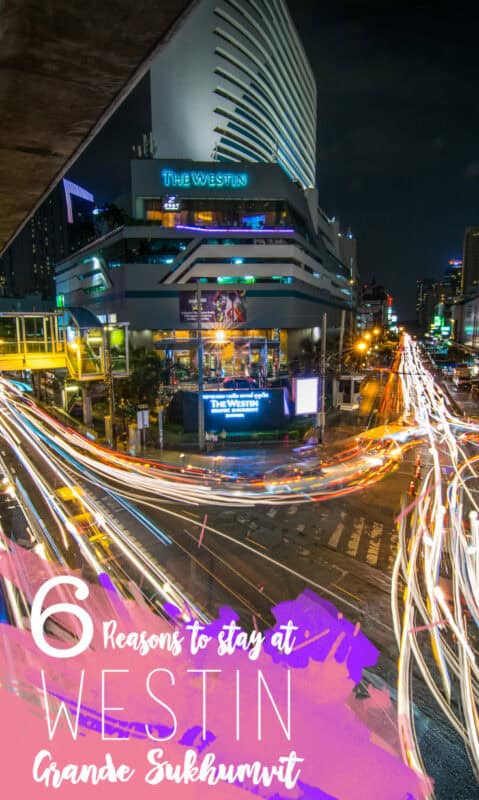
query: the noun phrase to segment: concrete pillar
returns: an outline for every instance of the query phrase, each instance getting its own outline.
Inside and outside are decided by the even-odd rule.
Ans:
[[[129,451],[130,455],[135,455],[140,452],[141,446],[141,439],[140,441],[141,432],[138,428],[137,423],[131,423],[128,427],[128,443]]]
[[[112,421],[112,417],[109,415],[105,415],[104,419],[105,427],[105,436],[107,441],[111,446],[113,437]]]
[[[82,397],[82,407],[83,421],[84,425],[89,426],[92,424],[93,417],[92,414],[92,403],[88,387],[81,387]]]

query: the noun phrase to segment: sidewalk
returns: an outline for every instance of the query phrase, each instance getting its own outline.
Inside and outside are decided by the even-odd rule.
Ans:
[[[350,446],[365,428],[356,425],[351,418],[350,422],[337,415],[335,419],[331,419],[326,431],[324,444],[310,446],[301,441],[266,445],[251,443],[249,447],[244,444],[233,446],[227,442],[223,446],[219,444],[209,451],[202,453],[197,452],[165,449],[162,451],[157,447],[148,446],[137,455],[142,458],[158,461],[169,465],[198,467],[232,475],[242,474],[251,477],[262,477],[266,471],[294,464],[300,465],[303,472],[317,467],[325,458],[329,458],[336,449]]]
[[[250,478],[263,477],[265,472],[276,470],[293,465],[300,465],[303,473],[311,469],[316,469],[323,459],[330,457],[336,451],[352,445],[356,437],[364,431],[364,426],[358,425],[355,416],[347,412],[334,411],[328,414],[324,444],[310,446],[302,441],[268,444],[256,443],[252,440],[248,443],[219,443],[210,451],[201,453],[191,449],[191,445],[184,449],[171,449],[148,445],[135,455],[140,458],[157,462],[176,467],[207,469],[232,476],[243,475]],[[69,425],[83,435],[88,435],[89,429],[60,409],[50,406],[43,406],[48,413],[52,413],[63,423]],[[100,445],[105,446],[105,440],[97,434],[96,440]],[[127,453],[124,447],[118,447],[118,452]]]
[[[240,474],[251,478],[262,477],[265,472],[285,465],[302,461],[306,458],[313,458],[317,462],[322,459],[318,448],[312,448],[308,451],[296,452],[296,447],[291,445],[271,447],[240,449],[227,447],[200,454],[191,452],[183,453],[177,451],[165,450],[161,451],[157,448],[147,447],[138,455],[142,458],[160,462],[169,465],[208,469],[235,477]]]
[[[471,390],[467,391],[459,390],[453,385],[452,380],[442,375],[439,380],[445,390],[456,408],[458,413],[466,417],[470,417],[475,419],[479,418],[479,402],[477,395],[474,397]]]
[[[430,354],[427,354],[426,359],[427,366],[441,387],[449,398],[455,412],[460,416],[475,418],[479,418],[479,400],[472,395],[472,390],[466,391],[459,391],[454,385],[451,378],[443,374],[432,358]]]

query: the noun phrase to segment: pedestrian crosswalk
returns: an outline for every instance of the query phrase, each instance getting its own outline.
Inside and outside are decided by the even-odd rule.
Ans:
[[[311,509],[306,506],[292,506],[272,519],[269,512],[254,510],[243,511],[235,515],[236,526],[239,522],[241,532],[261,547],[276,552],[283,546],[289,551],[291,547],[296,547],[296,554],[302,557],[316,553],[320,556],[320,548],[326,548],[354,559],[389,574],[392,572],[398,545],[398,534],[392,518],[380,513],[372,506],[370,515],[367,510],[350,509],[339,511],[325,505],[312,516]],[[383,516],[382,521],[374,517]],[[227,520],[222,518],[223,525]]]
[[[328,541],[328,547],[331,547],[332,549],[336,549],[343,533],[344,529],[344,525],[342,522],[338,522],[330,537]]]
[[[398,541],[397,533],[393,521],[390,526],[378,521],[367,519],[363,516],[356,516],[347,512],[339,522],[337,516],[332,514],[330,519],[328,514],[323,514],[317,529],[315,539],[319,544],[387,572],[391,572],[396,554]]]
[[[365,526],[365,517],[361,517],[353,523],[353,529],[348,541],[347,545],[346,554],[351,557],[356,558],[362,534]]]

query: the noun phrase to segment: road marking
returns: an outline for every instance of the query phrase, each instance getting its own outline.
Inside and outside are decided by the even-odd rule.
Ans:
[[[207,513],[206,515],[205,513],[204,517],[199,537],[198,542],[198,548],[200,548],[203,541],[205,530],[206,525],[208,517]]]
[[[360,541],[365,525],[365,518],[360,516],[359,520],[353,523],[353,531],[348,541],[347,549],[346,554],[351,557],[356,557],[358,550]]]
[[[398,546],[398,536],[395,529],[393,529],[388,536],[383,536],[381,542],[380,553],[378,561],[384,564],[384,570],[391,570],[396,557]]]
[[[338,544],[342,534],[345,527],[344,523],[339,522],[330,537],[328,543],[328,547],[335,549],[337,549]]]
[[[270,549],[266,546],[251,538],[248,535],[245,537],[246,541],[250,542],[256,546],[266,551]]]
[[[336,584],[331,584],[333,587],[353,598],[358,601],[361,602],[361,598],[357,596],[340,586]]]
[[[375,522],[372,527],[368,549],[366,556],[366,562],[372,566],[376,566],[378,560],[382,534],[384,526],[382,524]]]

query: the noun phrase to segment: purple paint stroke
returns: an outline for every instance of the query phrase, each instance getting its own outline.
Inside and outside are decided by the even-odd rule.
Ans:
[[[264,652],[270,655],[274,662],[283,663],[289,667],[306,668],[311,660],[325,662],[336,642],[341,639],[335,651],[335,660],[339,663],[345,662],[350,676],[356,685],[361,679],[363,670],[372,666],[377,662],[379,651],[355,625],[338,613],[333,604],[310,590],[305,590],[296,600],[283,602],[271,609],[277,621],[276,627],[265,632]],[[290,655],[279,652],[271,643],[272,635],[278,631],[280,625],[286,625],[291,618],[300,630],[293,632],[296,639],[295,648]]]
[[[249,779],[241,787],[221,786],[221,800],[237,797],[245,793],[286,800],[400,800],[409,794],[409,798],[425,798],[430,786],[403,763],[393,740],[385,741],[379,721],[387,719],[391,725],[395,714],[388,692],[371,693],[371,698],[355,702],[351,690],[360,679],[363,668],[376,662],[379,653],[357,627],[340,616],[332,604],[309,591],[272,609],[277,625],[266,633],[267,641],[257,664],[243,652],[220,658],[212,647],[193,657],[187,650],[177,657],[156,649],[141,658],[136,651],[116,649],[106,651],[102,643],[101,623],[116,613],[118,631],[145,630],[154,635],[179,630],[134,601],[117,597],[128,617],[127,627],[120,609],[112,609],[111,594],[103,585],[90,584],[90,594],[84,605],[95,621],[92,648],[68,663],[58,663],[38,651],[29,631],[2,625],[0,640],[0,676],[3,719],[0,740],[7,780],[19,795],[31,796],[31,754],[45,745],[46,725],[37,705],[30,706],[32,698],[40,696],[40,669],[45,668],[50,695],[77,697],[80,669],[85,669],[86,677],[81,710],[100,708],[100,669],[128,669],[128,675],[114,676],[108,683],[109,706],[122,705],[124,712],[106,720],[119,733],[144,723],[129,723],[127,719],[144,720],[151,727],[159,724],[160,711],[145,691],[145,677],[152,670],[165,666],[177,675],[173,688],[161,676],[154,688],[165,701],[174,705],[180,734],[163,746],[170,763],[181,763],[185,753],[184,737],[194,738],[201,714],[201,679],[188,673],[189,668],[220,670],[209,684],[207,729],[210,735],[203,749],[225,764],[253,763],[258,758],[265,764],[275,764],[279,756],[294,749],[303,760],[299,785],[289,792],[277,782],[258,791]],[[293,740],[287,741],[268,703],[264,703],[263,737],[260,743],[256,735],[255,701],[259,668],[284,709],[286,666],[292,670],[294,705]],[[65,724],[55,736],[55,760],[66,763],[96,761],[112,746],[87,727],[88,735],[75,743],[73,757],[71,736]],[[45,564],[34,554],[10,543],[11,553],[0,553],[0,573],[18,585],[15,561],[21,558],[24,574],[35,591],[45,579]],[[291,619],[298,627],[296,649],[287,657],[271,647],[271,634]],[[218,797],[218,792],[201,785],[193,794],[187,787],[167,787],[168,800]],[[121,800],[146,791],[144,785],[131,785],[122,792],[120,786],[102,787],[102,800]],[[145,743],[133,736],[127,746],[129,760],[140,773],[144,771]],[[234,738],[234,671],[241,672],[240,742]],[[204,631],[212,637],[238,616],[232,609],[224,607]],[[28,731],[20,752],[11,746],[12,730]],[[23,701],[9,692],[8,687],[30,685],[29,695]],[[61,599],[74,601],[71,590],[63,589]],[[66,572],[48,563],[48,574]],[[91,715],[82,720],[90,727],[93,719]],[[36,708],[36,716],[30,714],[29,708]],[[156,730],[170,730],[166,724]],[[59,792],[58,798],[72,797]]]

